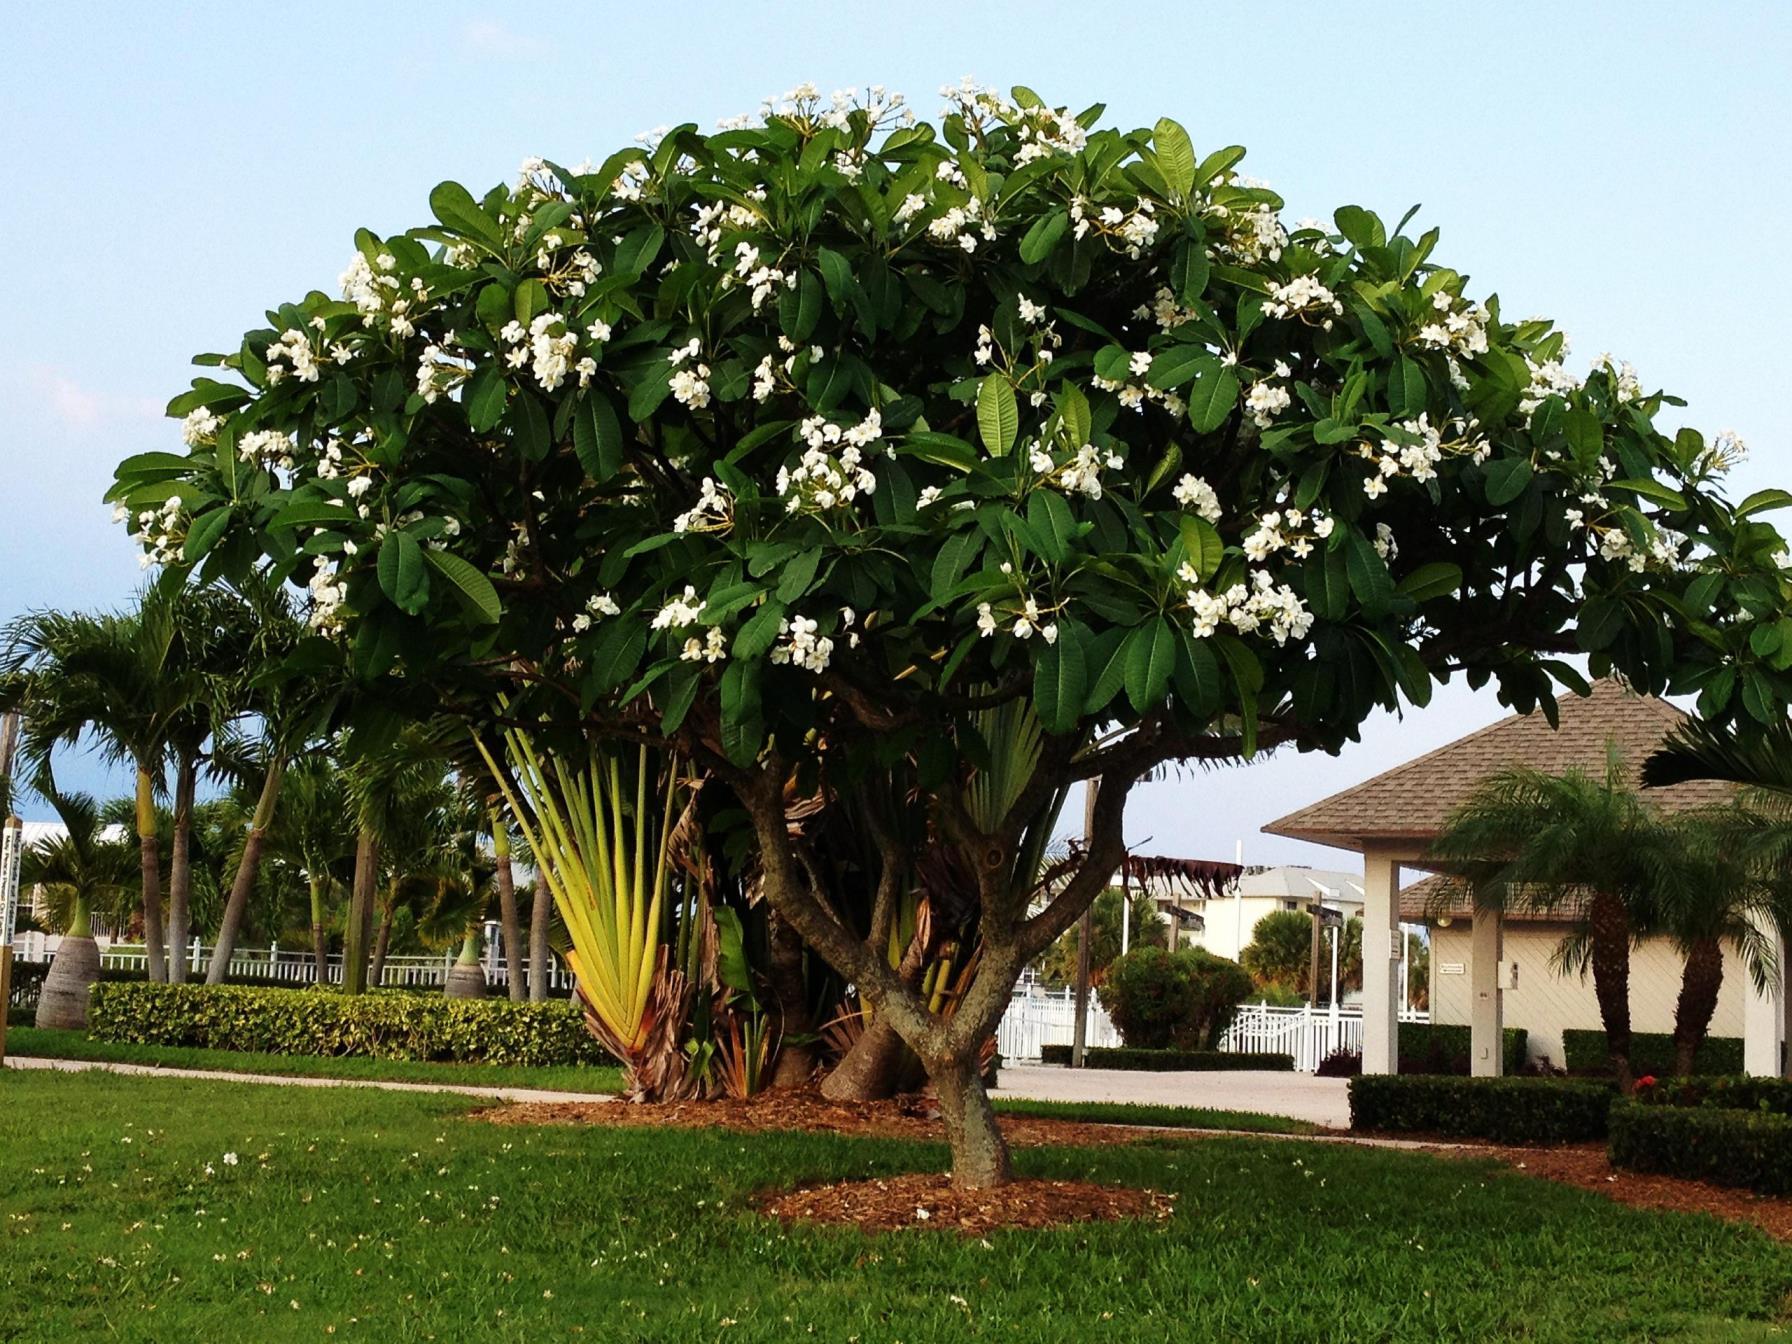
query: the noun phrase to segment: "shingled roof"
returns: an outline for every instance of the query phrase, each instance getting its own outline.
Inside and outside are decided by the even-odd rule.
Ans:
[[[1473,895],[1465,881],[1448,874],[1434,874],[1401,889],[1399,900],[1399,920],[1410,923],[1435,922],[1438,918],[1467,919],[1473,912]],[[1579,887],[1566,889],[1553,901],[1534,903],[1527,901],[1522,893],[1508,903],[1503,913],[1507,922],[1576,922],[1586,913],[1589,894]]]
[[[1559,702],[1559,727],[1552,729],[1544,714],[1514,715],[1262,827],[1265,833],[1359,851],[1370,841],[1426,843],[1438,835],[1450,815],[1486,777],[1504,768],[1527,767],[1559,774],[1575,768],[1599,777],[1605,772],[1608,746],[1615,748],[1629,783],[1639,786],[1641,765],[1685,716],[1666,701],[1636,694],[1615,680],[1596,681],[1589,696],[1563,695]],[[1649,800],[1667,812],[1730,800],[1731,786],[1713,781],[1698,781],[1647,791]]]

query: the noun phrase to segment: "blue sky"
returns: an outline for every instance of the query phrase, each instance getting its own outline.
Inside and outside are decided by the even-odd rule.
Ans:
[[[937,87],[968,73],[992,85],[1026,84],[1074,109],[1106,100],[1111,124],[1181,120],[1200,151],[1244,143],[1248,170],[1281,190],[1295,219],[1357,202],[1395,219],[1412,203],[1444,233],[1435,258],[1472,275],[1471,294],[1499,293],[1508,314],[1550,313],[1573,335],[1575,366],[1608,349],[1688,400],[1687,422],[1740,432],[1754,450],[1736,489],[1792,483],[1783,332],[1791,289],[1783,234],[1792,210],[1792,8],[1769,4],[1207,5],[929,4],[375,5],[315,2],[303,7],[39,4],[9,5],[0,96],[1,237],[12,265],[0,307],[0,620],[34,607],[115,605],[139,582],[135,553],[99,502],[117,459],[179,442],[158,408],[186,383],[192,353],[229,346],[273,304],[335,283],[358,225],[391,232],[424,221],[429,187],[453,177],[483,191],[532,153],[568,162],[601,157],[659,123],[712,123],[806,79],[826,89],[884,83],[934,113]],[[1129,840],[1159,852],[1229,858],[1240,838],[1248,860],[1328,863],[1341,855],[1257,834],[1261,823],[1499,716],[1496,703],[1456,686],[1419,714],[1376,720],[1339,759],[1289,756],[1143,786],[1129,815]],[[100,791],[121,787],[95,766],[70,762],[66,777]]]

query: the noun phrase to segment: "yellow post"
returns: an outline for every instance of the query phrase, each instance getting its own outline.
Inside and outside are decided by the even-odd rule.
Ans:
[[[9,945],[0,948],[0,1067],[4,1067],[7,1030],[7,1014],[10,1002],[13,955],[13,948]]]

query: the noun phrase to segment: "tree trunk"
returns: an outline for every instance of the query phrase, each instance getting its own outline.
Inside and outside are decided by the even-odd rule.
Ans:
[[[367,961],[373,893],[378,874],[379,843],[376,835],[365,824],[358,830],[353,882],[344,938],[343,990],[349,994],[363,994],[367,986]]]
[[[1635,1089],[1631,1061],[1631,1025],[1629,1001],[1630,921],[1622,899],[1612,893],[1594,892],[1589,908],[1592,974],[1612,1066],[1621,1090],[1627,1095]]]
[[[188,976],[189,962],[191,871],[190,847],[193,809],[196,791],[197,761],[184,757],[178,764],[174,801],[172,848],[170,867],[168,924],[169,958],[169,983],[185,983]]]
[[[154,800],[154,776],[146,766],[139,764],[136,776],[135,816],[139,840],[144,932],[149,980],[153,982],[166,982],[167,974],[164,958],[164,934],[160,880],[160,856]]]
[[[372,988],[383,986],[383,974],[396,912],[398,879],[395,875],[389,883],[386,901],[381,903],[380,918],[377,935],[374,939],[371,966],[368,975],[368,985]]]
[[[494,810],[491,816],[500,914],[502,953],[506,974],[508,998],[514,1002],[523,1002],[527,996],[521,965],[521,932],[517,899],[511,863],[510,839],[502,814]]]
[[[283,779],[285,761],[274,756],[270,760],[221,921],[206,979],[207,984],[216,985],[224,982],[257,877],[268,831],[272,823]]]
[[[487,987],[483,968],[480,963],[478,930],[476,926],[468,928],[459,953],[445,980],[444,993],[447,998],[482,998],[486,996]]]
[[[1686,955],[1682,983],[1676,1004],[1674,1034],[1676,1075],[1683,1077],[1691,1076],[1694,1070],[1696,1055],[1706,1036],[1717,1002],[1723,979],[1722,950],[1717,938],[1701,938],[1693,943]]]
[[[800,937],[782,916],[773,911],[769,917],[769,952],[768,983],[777,1016],[779,1048],[769,1085],[773,1088],[799,1087],[810,1081],[819,1065],[813,1041],[815,1026],[810,1012],[803,972],[803,947]]]
[[[64,935],[41,986],[34,1023],[36,1027],[47,1029],[86,1030],[89,1018],[89,996],[92,985],[100,980],[100,953],[96,942],[89,935],[69,933]],[[84,924],[85,914],[70,929]]]
[[[1002,1135],[976,1063],[961,1061],[937,1063],[929,1072],[936,1090],[953,1159],[952,1184],[960,1189],[978,1189],[1003,1185],[1014,1178],[1009,1148]]]
[[[834,1101],[868,1101],[886,1098],[894,1093],[906,1047],[896,1031],[883,1018],[877,1018],[864,1028],[859,1038],[823,1081],[821,1091],[823,1096]]]
[[[548,935],[552,914],[552,895],[545,876],[538,866],[534,883],[529,941],[529,997],[532,1002],[543,1002],[547,999],[550,952]]]
[[[314,957],[315,983],[321,986],[328,983],[328,942],[325,922],[323,892],[325,880],[315,874],[309,877],[310,911],[310,923]]]

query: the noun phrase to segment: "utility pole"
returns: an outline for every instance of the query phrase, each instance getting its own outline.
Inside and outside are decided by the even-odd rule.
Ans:
[[[1089,993],[1093,900],[1079,918],[1075,992],[1075,1017],[1073,1032],[1072,1067],[1082,1068],[1085,1059]],[[1085,783],[1085,838],[1086,852],[1092,859],[1093,847],[1094,814],[1097,792],[1097,782],[1092,778]]]

